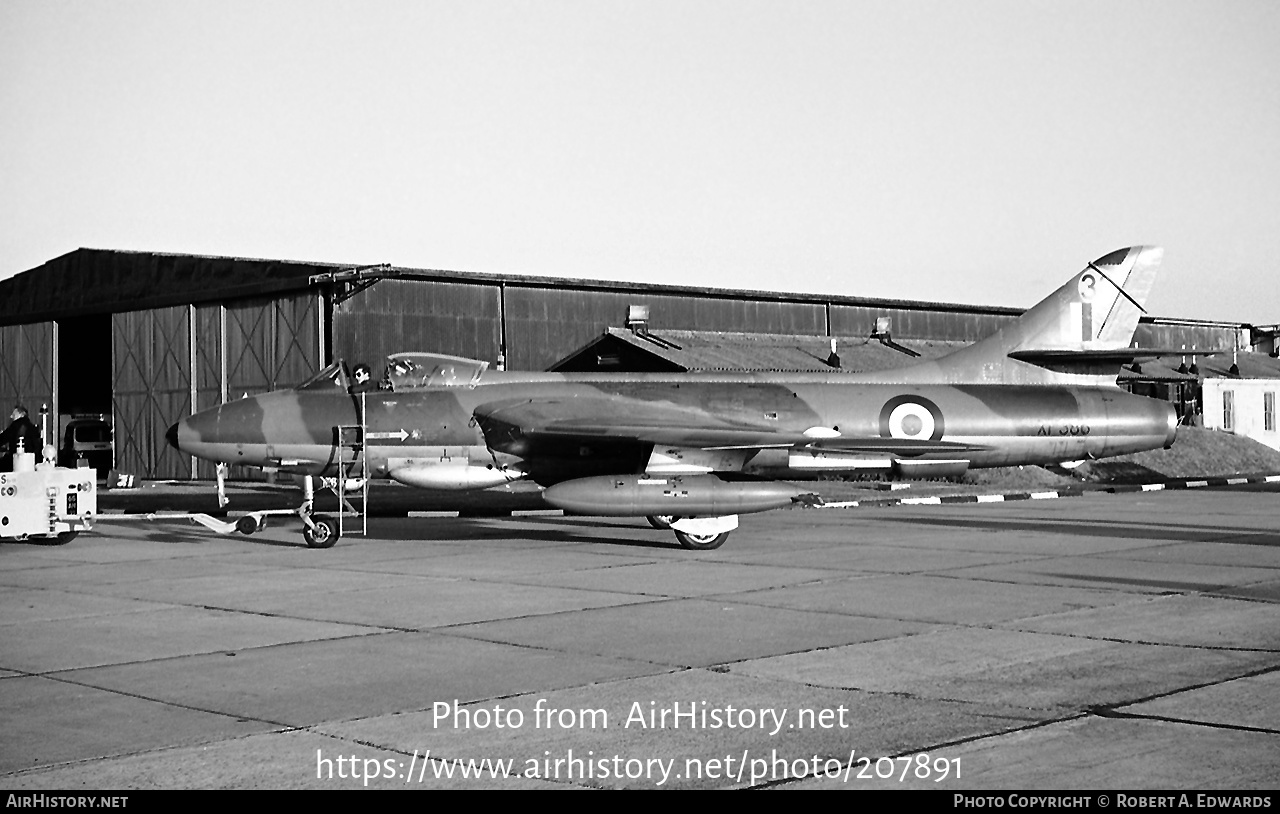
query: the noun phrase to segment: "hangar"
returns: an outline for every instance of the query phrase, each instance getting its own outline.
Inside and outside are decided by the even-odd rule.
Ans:
[[[117,467],[152,479],[212,478],[212,467],[181,455],[164,443],[164,432],[177,419],[224,401],[296,384],[336,357],[376,365],[390,352],[424,350],[481,359],[503,368],[533,370],[864,370],[900,366],[914,355],[933,356],[985,337],[1021,313],[1020,309],[885,299],[640,284],[406,268],[383,264],[366,266],[80,248],[0,283],[0,396],[36,409],[47,404],[51,426],[80,413],[110,415],[115,431]],[[1280,367],[1267,353],[1252,353],[1252,328],[1244,324],[1144,317],[1135,338],[1139,347],[1239,350],[1264,364],[1254,377],[1280,379]],[[1183,363],[1176,368],[1151,362],[1121,376],[1130,389],[1179,402],[1190,415],[1197,412],[1200,374]]]

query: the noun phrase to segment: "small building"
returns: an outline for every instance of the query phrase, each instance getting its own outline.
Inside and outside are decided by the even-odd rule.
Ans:
[[[1280,426],[1277,414],[1277,397],[1280,393],[1280,357],[1254,352],[1212,358],[1202,363],[1203,423],[1206,428],[1216,429],[1247,437],[1280,451]]]
[[[1205,380],[1203,387],[1204,411],[1204,426],[1251,438],[1280,452],[1280,433],[1277,429],[1276,399],[1280,389],[1280,379],[1228,379],[1214,378]]]

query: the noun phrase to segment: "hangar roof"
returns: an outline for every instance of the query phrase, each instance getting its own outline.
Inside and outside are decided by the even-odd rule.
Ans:
[[[111,313],[266,296],[328,285],[354,285],[382,278],[450,281],[513,286],[619,292],[693,294],[731,299],[754,298],[786,302],[848,304],[1001,316],[1020,314],[1023,309],[903,300],[631,283],[512,274],[495,274],[379,266],[80,248],[0,282],[0,324],[24,324],[87,314]]]
[[[267,295],[308,288],[311,275],[344,268],[340,265],[178,254],[87,249],[82,248],[61,256],[0,283],[0,324],[29,323],[89,314],[112,313]]]
[[[1182,372],[1183,358],[1173,356],[1140,362],[1140,372],[1132,372],[1127,365],[1122,370],[1119,380],[1123,383],[1130,381],[1159,381],[1163,382],[1194,381],[1198,378],[1259,379],[1280,379],[1280,359],[1256,351],[1245,351],[1233,354],[1229,350],[1212,356],[1186,357],[1187,372]],[[1191,364],[1197,365],[1198,373],[1190,373]],[[1238,372],[1232,372],[1231,368],[1234,363]]]
[[[827,362],[831,351],[829,338],[819,336],[680,330],[665,329],[652,333],[636,332],[629,329],[609,328],[601,335],[551,366],[549,370],[565,372],[611,370],[691,371],[696,372],[741,371],[779,372],[828,371],[836,368]],[[838,369],[863,372],[897,368],[912,363],[916,357],[935,358],[966,344],[937,341],[902,343],[900,351],[873,338],[837,338]]]

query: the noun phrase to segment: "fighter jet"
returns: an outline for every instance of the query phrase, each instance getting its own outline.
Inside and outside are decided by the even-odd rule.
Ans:
[[[489,370],[486,362],[428,353],[401,353],[390,356],[380,382],[337,361],[300,386],[223,404],[176,423],[167,433],[168,442],[181,451],[206,460],[267,468],[340,480],[357,472],[428,490],[479,490],[523,479],[538,484],[546,503],[580,515],[647,517],[655,527],[671,527],[685,549],[718,549],[741,515],[809,501],[815,496],[794,482],[829,473],[883,471],[920,476],[958,475],[970,468],[1072,462],[1170,446],[1178,424],[1171,404],[1126,393],[1115,384],[1120,365],[1145,353],[1129,346],[1163,251],[1139,246],[1106,254],[1070,278],[1061,288],[990,337],[943,357],[887,372],[731,373],[556,373]],[[309,546],[329,547],[342,527],[331,517],[311,514],[309,500],[298,510]]]

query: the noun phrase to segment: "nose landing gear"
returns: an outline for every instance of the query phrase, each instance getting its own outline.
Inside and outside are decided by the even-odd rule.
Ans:
[[[341,535],[338,521],[328,515],[318,515],[313,517],[303,517],[304,523],[303,535],[308,547],[319,549],[329,548],[335,545]]]

